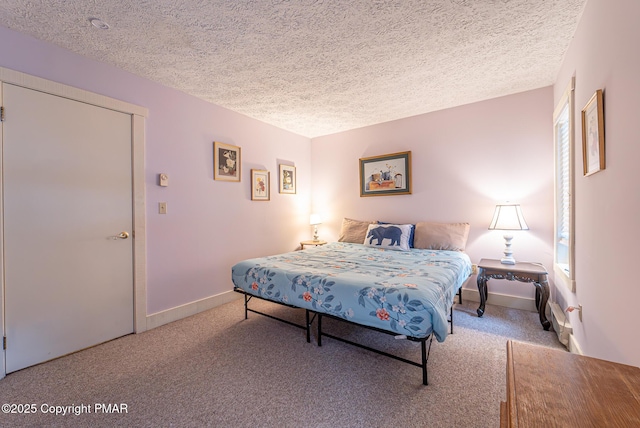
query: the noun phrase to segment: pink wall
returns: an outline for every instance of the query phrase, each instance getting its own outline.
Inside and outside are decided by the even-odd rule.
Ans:
[[[0,27],[0,66],[30,74],[146,107],[149,111],[146,128],[147,274],[147,307],[150,314],[188,303],[231,290],[230,268],[233,263],[249,257],[293,250],[301,239],[309,238],[310,139],[293,134],[165,87],[101,63],[83,58],[68,51],[7,29]],[[242,147],[242,183],[213,181],[213,140]],[[268,169],[272,176],[271,202],[250,201],[249,177],[251,168]],[[297,166],[297,195],[280,195],[277,188],[278,165],[281,161]],[[171,185],[165,189],[157,186],[157,173],[169,173]],[[159,201],[168,202],[168,215],[159,215],[156,209]]]
[[[635,305],[640,299],[640,288],[635,270],[639,255],[635,243],[640,242],[640,229],[637,225],[640,214],[640,169],[637,164],[640,157],[638,118],[640,110],[640,59],[637,43],[640,38],[640,3],[636,0],[589,0],[570,48],[566,55],[554,89],[556,103],[573,74],[576,78],[575,105],[576,131],[575,138],[576,292],[572,293],[566,289],[559,289],[559,299],[570,305],[583,304],[583,323],[574,312],[570,317],[576,339],[585,354],[601,358],[640,366],[640,345]],[[580,117],[582,109],[597,89],[604,90],[606,169],[588,177],[582,177],[582,137]]]
[[[548,269],[552,267],[553,209],[553,184],[552,87],[536,90],[318,138],[312,139],[312,211],[322,212],[326,220],[320,227],[321,236],[336,240],[343,217],[398,222],[435,221],[446,222],[469,222],[471,227],[467,250],[474,264],[482,258],[501,258],[504,247],[503,232],[487,230],[496,204],[507,200],[520,203],[531,230],[515,233],[513,245],[514,255],[518,260],[542,262]],[[359,197],[359,158],[411,150],[413,194],[381,197]],[[489,292],[533,298],[535,289],[529,284],[492,280]],[[476,289],[475,281],[470,281],[466,288]]]
[[[581,130],[576,128],[576,294],[560,288],[554,295],[563,305],[584,305],[584,320],[581,324],[574,314],[570,315],[577,341],[585,354],[640,366],[640,347],[632,305],[640,299],[640,288],[635,283],[634,263],[638,254],[632,244],[640,240],[640,228],[634,226],[640,215],[637,114],[640,110],[640,59],[635,45],[640,36],[636,21],[640,14],[640,4],[635,0],[589,0],[553,90],[546,88],[319,138],[308,140],[45,43],[0,27],[0,66],[6,67],[147,107],[150,111],[146,131],[148,259],[148,309],[150,314],[230,290],[229,267],[237,259],[290,250],[310,233],[308,222],[309,204],[326,217],[320,228],[321,238],[336,239],[342,217],[409,222],[424,220],[470,222],[472,226],[467,249],[474,263],[483,257],[499,257],[503,247],[501,233],[487,230],[495,202],[508,200],[521,203],[531,231],[517,233],[513,245],[516,259],[543,262],[550,270],[552,261],[553,203],[553,153],[551,115],[555,102],[571,77],[576,74],[575,117],[598,87],[605,90],[605,109],[607,169],[590,177],[581,177]],[[407,150],[413,151],[413,195],[360,198],[358,192],[358,158]],[[273,185],[271,202],[250,202],[248,180],[250,168],[267,168],[275,179],[280,160],[293,162],[298,168],[298,195],[279,195]],[[243,147],[243,183],[218,183],[212,179],[212,143],[215,139]],[[490,291],[532,298],[534,288],[527,284],[492,281]],[[170,188],[156,187],[156,173],[170,173]],[[157,201],[168,201],[169,215],[157,215]]]

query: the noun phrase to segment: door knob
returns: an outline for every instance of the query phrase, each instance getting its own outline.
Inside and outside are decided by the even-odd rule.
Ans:
[[[129,233],[125,231],[121,232],[117,237],[117,238],[122,239],[127,239],[129,237]]]

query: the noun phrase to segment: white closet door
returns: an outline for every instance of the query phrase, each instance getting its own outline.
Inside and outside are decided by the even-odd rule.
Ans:
[[[3,138],[3,182],[5,287],[6,369],[8,373],[128,334],[133,332],[133,237],[123,238],[132,232],[132,154],[131,115],[8,84],[3,84],[3,105],[6,111]]]

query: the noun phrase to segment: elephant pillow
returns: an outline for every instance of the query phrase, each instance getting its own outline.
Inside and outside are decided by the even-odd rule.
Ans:
[[[413,224],[411,224],[411,230],[409,238],[409,247],[412,248],[414,247],[414,237],[415,225]],[[388,222],[378,221],[378,224],[392,224]]]
[[[396,224],[369,224],[363,245],[372,247],[392,250],[409,251],[409,239],[413,225],[407,224],[400,225]]]

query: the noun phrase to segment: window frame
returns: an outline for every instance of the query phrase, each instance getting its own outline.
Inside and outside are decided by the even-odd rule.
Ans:
[[[575,185],[574,162],[574,97],[575,77],[574,76],[560,98],[553,114],[554,152],[554,270],[556,282],[562,282],[571,292],[575,292],[575,214],[574,193]],[[563,111],[567,109],[568,134],[566,141],[568,148],[566,165],[562,164],[562,149],[559,145],[563,143],[558,138],[558,122],[563,119]],[[562,177],[568,178],[569,182],[565,185],[562,184]],[[563,210],[564,204],[568,204],[568,208]],[[564,251],[559,251],[560,247]],[[564,237],[565,233],[569,236]]]

